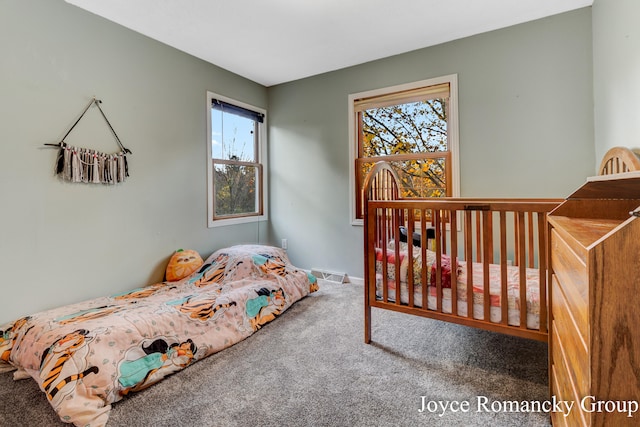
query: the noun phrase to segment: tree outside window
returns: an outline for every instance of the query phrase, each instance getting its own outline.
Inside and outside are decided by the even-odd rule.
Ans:
[[[445,197],[452,195],[452,153],[449,135],[450,111],[450,83],[441,83],[436,85],[354,99],[357,128],[356,189],[356,210],[357,218],[362,218],[363,209],[360,194],[366,174],[377,161],[388,161],[399,175],[402,197],[409,198]]]

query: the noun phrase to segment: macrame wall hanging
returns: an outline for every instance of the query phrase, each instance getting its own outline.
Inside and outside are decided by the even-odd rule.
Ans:
[[[56,160],[55,171],[62,179],[73,182],[94,183],[113,184],[123,182],[129,175],[126,154],[133,154],[128,148],[124,147],[100,106],[101,100],[93,98],[58,144],[43,144],[48,146],[59,147],[58,155]],[[117,153],[107,154],[91,149],[75,147],[66,143],[65,139],[71,132],[93,104],[95,104],[112,132],[120,149]]]

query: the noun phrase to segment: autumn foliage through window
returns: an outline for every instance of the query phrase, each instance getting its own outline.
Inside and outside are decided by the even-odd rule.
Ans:
[[[356,165],[357,192],[361,190],[364,178],[371,167],[378,161],[387,161],[394,167],[401,181],[402,197],[413,198],[440,197],[451,196],[451,152],[448,136],[449,110],[449,83],[374,97],[359,99],[354,102],[354,110],[357,115],[358,131],[358,153]],[[359,218],[363,214],[359,196],[357,211]]]

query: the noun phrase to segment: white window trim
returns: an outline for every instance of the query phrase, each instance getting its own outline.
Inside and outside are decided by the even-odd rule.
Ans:
[[[251,223],[268,220],[268,178],[267,145],[267,110],[235,100],[213,92],[207,91],[206,103],[207,125],[206,136],[207,158],[207,216],[208,228],[234,225],[238,224]],[[262,198],[263,214],[244,217],[239,217],[224,219],[213,220],[214,205],[213,186],[212,147],[211,137],[212,133],[211,112],[212,99],[217,99],[246,109],[255,111],[264,114],[264,122],[259,125],[259,146],[258,161],[262,166]]]
[[[460,193],[459,144],[458,103],[457,73],[445,76],[373,90],[351,94],[348,97],[349,133],[349,188],[350,224],[356,226],[363,226],[363,219],[356,219],[356,205],[354,197],[355,191],[355,161],[358,155],[357,115],[354,110],[354,104],[355,100],[364,98],[384,95],[390,93],[409,90],[445,83],[450,83],[450,91],[448,131],[447,140],[451,154],[452,197],[459,197]]]

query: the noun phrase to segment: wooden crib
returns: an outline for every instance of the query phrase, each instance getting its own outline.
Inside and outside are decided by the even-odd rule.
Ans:
[[[474,199],[469,198],[403,199],[400,194],[399,178],[386,162],[378,162],[369,173],[364,186],[365,312],[365,343],[371,341],[371,306],[544,341],[547,341],[547,263],[546,214],[558,205],[561,200],[549,199]]]
[[[496,199],[462,198],[419,199],[402,197],[398,176],[386,162],[379,162],[368,172],[363,189],[364,222],[365,342],[371,341],[371,307],[386,309],[543,341],[548,339],[548,269],[547,214],[564,199]],[[617,147],[606,153],[599,170],[600,175],[613,174],[640,169],[639,157],[628,149]]]

